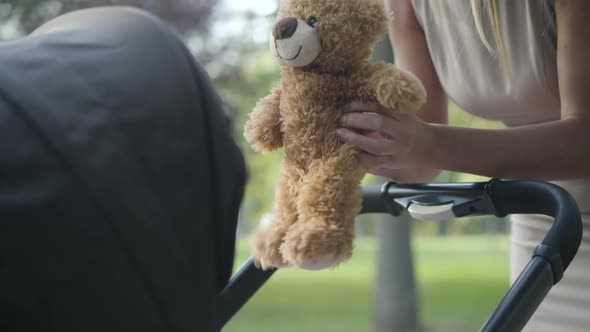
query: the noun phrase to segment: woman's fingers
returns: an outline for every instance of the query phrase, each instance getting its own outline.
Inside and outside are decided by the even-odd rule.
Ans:
[[[344,142],[353,145],[359,149],[370,153],[377,156],[384,156],[393,154],[393,145],[391,140],[380,138],[375,138],[362,135],[348,129],[344,128],[339,128],[336,133],[339,138]]]
[[[340,119],[340,125],[349,128],[367,130],[379,133],[386,137],[395,137],[396,129],[398,120],[374,113],[349,113],[341,116]]]
[[[385,174],[389,174],[391,172],[391,168],[394,164],[395,160],[394,156],[380,156],[374,155],[370,153],[359,151],[357,157],[360,163],[368,169],[369,173],[381,176],[385,176]]]
[[[431,146],[435,144],[432,128],[423,122],[414,114],[394,113],[377,103],[368,103],[354,102],[347,105],[339,120],[341,128],[337,130],[337,135],[343,142],[353,145],[358,151],[360,162],[368,168],[371,173],[384,176],[404,174],[400,169],[412,169],[423,164],[424,160],[427,160]]]

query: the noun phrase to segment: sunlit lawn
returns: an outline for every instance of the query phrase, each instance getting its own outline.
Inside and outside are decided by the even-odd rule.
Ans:
[[[294,332],[314,331],[365,332],[371,331],[371,324],[375,277],[376,241],[366,239],[358,241],[354,259],[334,271],[313,272],[299,271],[291,269],[278,271],[266,285],[228,325],[224,331],[231,332],[267,331]],[[429,237],[414,239],[414,249],[419,292],[420,314],[423,325],[434,330],[453,331],[476,331],[508,288],[508,240],[504,237],[453,237],[441,238]],[[237,262],[242,262],[247,256],[246,240],[240,242]]]

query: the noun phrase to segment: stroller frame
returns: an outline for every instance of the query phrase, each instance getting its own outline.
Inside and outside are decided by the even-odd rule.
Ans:
[[[363,187],[363,205],[360,214],[373,213],[388,213],[396,217],[406,210],[416,219],[437,220],[476,215],[494,215],[500,218],[510,214],[544,214],[555,218],[553,225],[542,242],[537,246],[531,259],[480,330],[484,332],[509,331],[521,331],[554,284],[560,281],[564,272],[573,259],[581,243],[582,227],[580,213],[575,201],[567,191],[553,184],[537,181],[502,181],[494,179],[488,182],[474,183],[459,183],[415,184],[403,185],[390,182],[382,186],[371,185]],[[262,271],[256,268],[251,258],[236,272],[220,295],[221,309],[218,319],[221,329],[263,285],[277,270]]]

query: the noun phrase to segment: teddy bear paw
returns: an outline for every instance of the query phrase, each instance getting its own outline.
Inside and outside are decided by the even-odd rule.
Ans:
[[[253,253],[255,266],[264,270],[268,270],[274,268],[279,268],[288,267],[289,263],[284,259],[280,252],[280,248],[282,241],[283,233],[272,227],[263,227],[257,231],[252,240]]]
[[[333,255],[318,256],[316,257],[304,258],[300,261],[296,260],[294,263],[296,266],[302,269],[312,271],[316,271],[326,269],[335,266],[339,264],[340,260],[337,256],[332,254]]]
[[[306,270],[320,270],[335,267],[347,259],[352,255],[352,250],[353,232],[344,232],[337,226],[326,226],[322,227],[310,222],[304,224],[296,225],[290,229],[280,249],[283,257],[291,264]]]
[[[281,138],[280,133],[278,133],[269,128],[259,127],[261,126],[255,126],[248,122],[245,127],[244,136],[247,142],[251,143],[252,149],[257,152],[269,152],[274,150],[281,146]]]
[[[380,104],[394,111],[406,112],[411,113],[416,111],[426,102],[426,92],[424,88],[417,78],[408,72],[406,75],[399,75],[398,80],[388,79],[380,83],[377,89],[377,98]]]
[[[255,266],[260,269],[264,270],[268,270],[278,268],[283,268],[291,266],[287,261],[284,260],[282,256],[278,250],[270,250],[267,246],[266,248],[262,248],[254,253],[253,258]]]
[[[285,268],[290,266],[290,264],[284,261],[282,257],[278,257],[275,255],[258,256],[254,255],[253,260],[254,264],[257,268],[265,271],[268,270],[280,268]]]

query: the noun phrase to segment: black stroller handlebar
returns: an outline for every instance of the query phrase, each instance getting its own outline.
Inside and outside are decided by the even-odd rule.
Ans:
[[[450,213],[442,213],[442,216],[451,218],[472,215],[495,215],[500,218],[510,214],[541,214],[556,218],[553,225],[535,254],[544,257],[552,263],[555,284],[561,279],[563,272],[573,260],[581,241],[582,233],[582,224],[577,204],[571,195],[562,188],[551,183],[535,181],[508,181],[492,180],[484,183],[416,184],[403,185],[389,182],[382,186],[367,186],[363,188],[363,208],[361,213],[380,213],[387,212],[398,216],[405,208],[417,219],[436,219],[441,213],[441,209],[434,209],[437,215],[430,215],[424,212],[416,213],[415,206],[440,208],[447,205]]]
[[[567,191],[550,183],[534,181],[502,181],[494,179],[488,182],[472,183],[398,184],[391,182],[382,186],[372,185],[363,187],[363,205],[360,213],[389,213],[396,216],[407,210],[415,219],[432,220],[444,220],[471,215],[494,215],[500,218],[510,214],[542,214],[556,218],[553,225],[542,242],[535,250],[532,258],[480,331],[521,331],[553,285],[559,282],[578,250],[582,236],[582,222],[576,202]],[[251,258],[234,276],[220,295],[221,310],[219,320],[221,326],[225,325],[231,318],[272,275],[275,271],[262,271],[256,268]]]
[[[542,214],[556,218],[554,223],[539,247],[535,250],[535,254],[550,260],[552,266],[556,283],[560,280],[565,270],[569,265],[578,251],[582,237],[582,225],[580,213],[577,204],[571,195],[562,188],[552,184],[543,182],[521,182],[517,181],[507,182],[494,182],[492,196],[499,216],[511,214]]]

